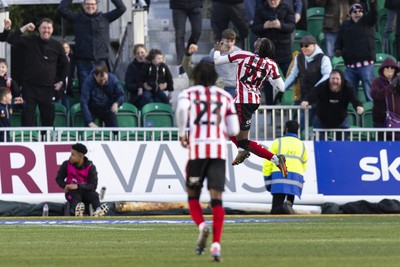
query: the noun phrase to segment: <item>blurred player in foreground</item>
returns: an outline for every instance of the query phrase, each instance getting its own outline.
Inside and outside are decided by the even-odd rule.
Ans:
[[[221,238],[225,212],[222,203],[222,195],[225,185],[225,167],[227,151],[227,137],[239,134],[239,123],[233,99],[229,93],[214,85],[218,77],[213,63],[202,61],[193,69],[192,78],[195,85],[179,93],[176,115],[179,132],[180,141],[183,147],[189,147],[189,160],[187,166],[186,182],[187,188],[189,209],[193,220],[199,228],[199,235],[196,251],[199,256],[203,253],[210,230],[204,218],[202,209],[199,201],[204,181],[207,176],[207,184],[210,194],[213,219],[213,242],[210,248],[212,260],[220,262],[221,254]],[[185,131],[187,124],[189,128],[188,137]]]

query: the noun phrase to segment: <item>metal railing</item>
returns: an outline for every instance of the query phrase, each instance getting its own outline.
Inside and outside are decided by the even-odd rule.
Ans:
[[[304,124],[303,131],[299,130],[298,134],[302,140],[308,140],[323,141],[327,140],[338,141],[396,141],[395,136],[400,134],[400,129],[376,128],[368,128],[354,127],[347,129],[312,129],[309,125],[308,115],[309,109],[303,110],[298,106],[267,106],[261,105],[252,118],[252,125],[249,135],[249,139],[260,141],[269,141],[281,136],[284,134],[286,120],[297,120],[301,125],[302,115],[304,112]],[[130,128],[126,127],[110,128],[101,127],[97,128],[79,127],[81,128],[67,127],[11,127],[7,128],[0,128],[0,132],[6,134],[8,131],[10,135],[10,142],[51,142],[74,141],[174,141],[178,140],[178,128],[174,127],[134,127]]]

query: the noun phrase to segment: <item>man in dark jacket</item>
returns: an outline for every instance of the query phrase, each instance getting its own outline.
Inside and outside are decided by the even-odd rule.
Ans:
[[[342,56],[346,67],[344,75],[346,79],[351,83],[356,93],[358,89],[359,80],[361,80],[365,96],[368,101],[372,101],[371,94],[371,84],[374,77],[374,63],[376,60],[375,33],[376,32],[375,27],[378,19],[377,2],[376,0],[370,0],[370,12],[364,15],[364,7],[360,4],[354,4],[349,8],[350,20],[344,21],[340,28],[335,45],[335,56]]]
[[[260,38],[264,37],[270,39],[273,43],[276,51],[269,57],[277,63],[282,73],[286,74],[292,59],[292,34],[294,31],[296,26],[295,21],[295,16],[292,5],[282,0],[268,0],[262,3],[258,3],[255,14],[254,21],[252,25],[252,31]],[[266,104],[271,105],[273,104],[273,91],[271,86],[269,83],[265,83],[263,90],[266,97]]]
[[[244,41],[248,36],[249,28],[248,23],[246,16],[244,4],[244,0],[212,0],[211,15],[210,20],[212,29],[217,41],[221,41],[222,37],[222,32],[228,28],[231,21],[238,32],[236,45],[244,50]]]
[[[108,64],[109,52],[108,48],[110,41],[109,33],[110,23],[118,19],[127,9],[121,0],[110,0],[117,8],[107,13],[97,12],[97,0],[83,0],[83,11],[73,11],[68,9],[68,5],[72,4],[72,0],[62,0],[58,8],[58,14],[73,24],[76,46],[75,44],[74,56],[76,60],[77,74],[80,88],[94,66],[101,63],[104,64],[110,69]]]
[[[93,216],[104,216],[109,209],[107,204],[100,205],[99,195],[96,191],[98,183],[97,171],[95,165],[85,156],[88,151],[85,145],[77,143],[71,146],[71,154],[68,160],[63,162],[57,174],[56,181],[59,186],[64,189],[65,197],[68,202],[71,209],[70,213],[74,214],[78,217],[81,217],[85,211],[85,203],[87,208],[91,204],[94,210]]]
[[[358,115],[361,115],[364,111],[362,103],[358,99],[353,90],[351,83],[345,80],[342,71],[334,69],[331,73],[328,79],[318,85],[319,86],[314,87],[310,94],[301,102],[301,106],[304,110],[306,108],[311,104],[316,104],[316,116],[313,123],[314,128],[339,128],[346,129],[350,127],[347,109],[350,102],[352,104]],[[336,136],[337,140],[342,140],[340,131]]]
[[[80,103],[81,103],[81,107],[84,118],[85,124],[91,127],[99,127],[94,122],[96,118],[98,118],[105,123],[105,127],[118,127],[118,123],[116,115],[118,111],[118,107],[123,103],[125,95],[123,89],[116,76],[111,73],[108,73],[107,67],[103,65],[97,65],[92,71],[85,81],[82,87]]]
[[[13,45],[19,46],[25,51],[25,61],[22,87],[23,87],[22,95],[25,103],[22,118],[22,126],[35,126],[35,114],[36,106],[39,105],[42,126],[53,126],[55,116],[54,107],[52,100],[55,91],[61,90],[68,71],[68,61],[61,43],[51,38],[53,31],[53,20],[46,18],[40,21],[38,30],[40,35],[21,36],[25,32],[31,32],[35,30],[35,26],[32,22],[21,27],[20,29],[10,33],[7,41]]]
[[[180,66],[185,52],[191,44],[196,44],[200,38],[202,29],[202,14],[203,0],[170,0],[170,8],[172,12],[173,25],[175,30],[175,45],[177,58],[176,58],[178,66],[179,64]],[[188,18],[191,26],[191,34],[188,40],[187,45],[185,49],[185,44],[186,22]],[[180,74],[185,73],[181,65],[179,71]]]
[[[327,56],[332,59],[334,55],[334,47],[337,37],[338,32],[342,23],[347,20],[350,0],[316,0],[316,5],[324,8],[323,29],[324,36]]]

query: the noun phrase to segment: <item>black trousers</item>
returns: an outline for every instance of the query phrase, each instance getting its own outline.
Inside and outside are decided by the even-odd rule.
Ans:
[[[271,214],[290,214],[290,212],[285,203],[284,204],[285,199],[293,204],[295,196],[294,195],[284,194],[273,194],[273,196]]]
[[[75,213],[75,209],[77,205],[79,202],[83,202],[85,205],[85,210],[87,214],[88,212],[89,204],[92,204],[93,209],[96,210],[100,205],[99,194],[95,191],[74,190],[67,192],[65,195],[66,200],[70,203],[70,214],[74,214]]]
[[[28,127],[35,126],[39,123],[36,120],[36,107],[39,106],[41,126],[53,126],[55,115],[54,105],[52,99],[55,94],[54,86],[50,86],[50,87],[34,85],[28,82],[24,81],[23,84],[23,88],[22,92],[24,101],[24,105],[22,115],[22,126],[26,126]]]

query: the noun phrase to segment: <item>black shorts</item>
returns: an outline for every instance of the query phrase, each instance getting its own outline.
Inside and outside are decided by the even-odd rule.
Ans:
[[[235,105],[239,119],[240,129],[246,131],[246,130],[250,130],[252,118],[252,116],[257,109],[259,108],[259,104],[236,103],[235,103]]]
[[[212,189],[223,192],[225,187],[225,171],[226,173],[225,163],[226,161],[222,159],[199,159],[195,160],[189,160],[187,167],[186,187],[193,189],[202,189],[205,178],[207,177],[207,185],[208,189]]]

